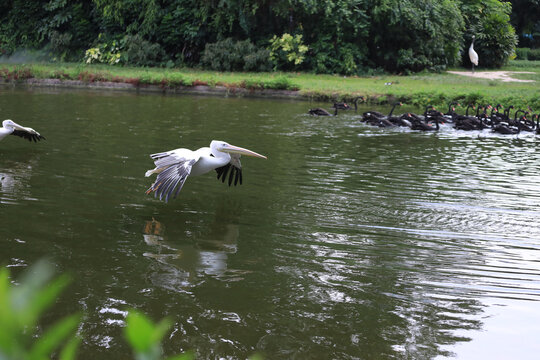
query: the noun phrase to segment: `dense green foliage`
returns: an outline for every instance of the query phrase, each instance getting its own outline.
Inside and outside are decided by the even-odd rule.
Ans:
[[[473,35],[476,35],[475,49],[479,56],[479,66],[494,67],[499,67],[505,64],[510,57],[514,53],[517,40],[514,30],[510,23],[511,4],[507,2],[501,2],[497,0],[462,0],[462,12],[465,16],[466,25],[468,32],[464,35],[469,44]],[[465,51],[464,62],[470,65],[470,61]]]
[[[458,63],[464,24],[457,2],[448,0],[384,0],[372,9],[372,33],[373,43],[370,52],[376,65],[382,65],[386,69],[397,71],[406,70],[418,71],[427,68],[435,69]]]
[[[540,60],[540,48],[535,49],[527,48],[517,48],[516,51],[516,55],[518,60]]]
[[[23,359],[34,360],[48,359],[53,354],[60,350],[59,358],[63,360],[74,359],[76,350],[80,341],[76,334],[77,327],[79,323],[79,315],[71,315],[59,320],[44,330],[40,318],[46,310],[54,304],[58,295],[67,284],[69,280],[64,275],[51,282],[53,274],[52,266],[44,262],[35,265],[21,280],[19,286],[11,286],[8,268],[0,268],[0,359],[12,360]]]
[[[262,48],[258,48],[253,44],[247,40],[241,41],[234,41],[231,37],[211,44],[207,44],[203,53],[201,60],[201,64],[206,68],[219,71],[246,71],[263,72],[271,70],[272,65],[269,59],[270,53],[267,49]]]
[[[67,277],[63,275],[53,280],[54,270],[51,264],[41,261],[30,268],[19,280],[19,285],[15,286],[10,282],[10,274],[8,269],[4,267],[0,269],[0,360],[39,360],[55,358],[62,360],[71,360],[76,358],[76,352],[81,339],[76,333],[81,319],[79,315],[69,315],[43,330],[41,319],[49,308],[54,305],[59,295],[69,282]],[[124,331],[126,339],[133,350],[134,358],[138,360],[157,360],[162,359],[161,348],[162,337],[168,332],[171,324],[169,320],[165,319],[155,324],[143,314],[132,309],[127,316]],[[193,359],[192,355],[188,353],[167,358],[167,360],[186,360]]]
[[[519,45],[525,47],[540,48],[540,0],[510,0],[512,7],[511,21],[516,30],[519,38]]]
[[[204,1],[184,0],[3,0],[0,4],[0,54],[13,55],[22,50],[40,50],[54,60],[97,62],[122,65],[151,66],[202,66],[209,69],[234,70],[294,70],[351,75],[370,73],[379,69],[394,72],[413,72],[425,69],[437,70],[461,64],[469,66],[465,55],[472,34],[476,34],[481,66],[496,67],[503,65],[514,52],[517,40],[510,22],[511,4],[496,0],[340,0],[324,1],[302,0],[208,0]],[[265,51],[270,51],[270,66],[265,60]],[[232,54],[228,48],[240,50],[240,54]]]

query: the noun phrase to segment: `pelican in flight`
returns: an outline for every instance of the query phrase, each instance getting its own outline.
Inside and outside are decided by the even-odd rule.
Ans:
[[[13,121],[8,119],[3,121],[0,130],[0,140],[3,140],[6,136],[11,135],[15,135],[27,139],[27,140],[36,142],[40,140],[45,138],[33,129],[28,127],[24,127],[18,124]]]
[[[474,69],[475,65],[478,66],[478,62],[479,58],[478,55],[474,49],[474,45],[475,37],[473,34],[472,39],[472,41],[468,52],[470,60],[472,64],[472,71],[474,74]]]
[[[148,177],[153,174],[157,174],[156,180],[146,192],[147,194],[154,192],[156,197],[167,202],[173,193],[175,199],[189,175],[196,176],[204,174],[212,170],[216,170],[218,179],[221,179],[223,183],[229,173],[228,183],[230,187],[234,177],[234,185],[236,186],[238,182],[242,185],[242,175],[240,159],[240,155],[252,156],[266,159],[266,156],[257,153],[250,150],[229,144],[223,141],[215,140],[210,142],[210,147],[203,147],[195,151],[183,148],[173,150],[150,155],[155,164],[155,168],[147,171],[144,176]]]

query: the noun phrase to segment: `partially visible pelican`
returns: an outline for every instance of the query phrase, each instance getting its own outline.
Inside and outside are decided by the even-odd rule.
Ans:
[[[36,142],[42,139],[45,139],[45,137],[41,136],[38,132],[33,129],[28,127],[24,127],[18,124],[13,121],[8,119],[3,121],[0,130],[0,140],[3,140],[6,136],[11,135],[15,135],[27,139],[27,140]]]
[[[229,186],[231,185],[234,177],[234,186],[238,183],[242,184],[242,175],[240,159],[240,155],[252,156],[266,159],[266,156],[257,153],[250,150],[229,144],[223,141],[214,140],[210,143],[210,147],[203,147],[195,151],[183,148],[173,150],[149,155],[154,161],[156,168],[146,171],[145,176],[147,177],[157,173],[157,177],[155,181],[146,193],[155,192],[155,197],[167,202],[173,193],[175,199],[189,175],[196,176],[204,174],[212,170],[216,170],[217,174],[217,178],[224,182],[230,170],[228,182]]]
[[[475,52],[474,47],[475,36],[473,34],[472,39],[472,41],[469,50],[469,57],[472,64],[472,71],[474,74],[474,67],[475,65],[478,66],[478,62],[479,58],[477,53]]]

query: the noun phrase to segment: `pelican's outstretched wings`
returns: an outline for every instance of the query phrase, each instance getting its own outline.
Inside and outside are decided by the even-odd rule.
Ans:
[[[236,154],[231,154],[231,159],[229,163],[221,167],[215,169],[217,173],[217,179],[221,179],[224,184],[228,174],[229,176],[228,183],[230,187],[234,178],[234,183],[235,187],[238,183],[242,184],[242,172],[240,160],[240,155]]]
[[[18,129],[13,131],[11,134],[12,135],[18,136],[28,140],[31,142],[32,141],[36,142],[40,140],[45,140],[45,138],[36,131],[30,128],[25,128],[25,130],[20,130]]]
[[[155,192],[155,197],[167,202],[174,191],[173,199],[178,195],[191,171],[194,164],[199,160],[199,156],[182,156],[173,151],[168,152],[160,153],[150,155],[156,166],[155,173],[158,173],[156,180],[147,191],[147,194],[153,191]]]

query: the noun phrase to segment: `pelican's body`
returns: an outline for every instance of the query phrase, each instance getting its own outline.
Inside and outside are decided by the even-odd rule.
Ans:
[[[253,156],[267,159],[266,157],[247,149],[231,145],[223,141],[213,140],[209,147],[204,147],[194,151],[188,149],[182,148],[160,153],[150,155],[154,161],[156,168],[149,170],[144,175],[148,177],[154,174],[158,174],[156,180],[148,190],[147,193],[154,191],[156,197],[167,202],[172,194],[175,198],[183,186],[188,176],[196,176],[204,174],[216,169],[218,179],[220,179],[224,182],[229,172],[229,186],[231,185],[234,177],[234,184],[242,183],[242,176],[240,159],[240,155]]]
[[[478,62],[479,58],[478,55],[474,49],[474,45],[475,35],[474,37],[473,35],[472,40],[468,53],[469,53],[469,57],[472,64],[472,72],[474,72],[474,66],[478,66]]]
[[[0,130],[0,141],[9,135],[13,135],[21,137],[27,139],[27,140],[36,142],[40,140],[45,138],[38,133],[38,132],[31,128],[22,126],[18,124],[13,121],[8,119],[3,121]]]

